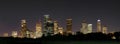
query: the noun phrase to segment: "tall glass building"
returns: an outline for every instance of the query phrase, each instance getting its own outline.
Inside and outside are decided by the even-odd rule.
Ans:
[[[54,22],[50,19],[49,15],[44,15],[44,28],[43,32],[45,36],[53,35],[54,33]]]

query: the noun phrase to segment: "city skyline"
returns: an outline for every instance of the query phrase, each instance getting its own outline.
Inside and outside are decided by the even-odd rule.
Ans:
[[[28,23],[27,24],[29,29],[31,30],[35,30],[35,27],[36,21],[41,20],[43,23],[43,15],[48,14],[49,14],[52,19],[54,20],[54,19],[58,21],[60,25],[66,29],[66,19],[70,17],[71,19],[72,17],[73,23],[73,31],[79,31],[81,27],[80,28],[83,17],[84,16],[86,17],[87,23],[93,24],[93,30],[96,31],[96,25],[97,19],[101,19],[102,26],[103,24],[107,25],[108,29],[108,31],[120,31],[120,23],[119,25],[120,19],[119,21],[120,15],[119,16],[120,12],[119,9],[120,5],[119,7],[119,2],[113,1],[73,1],[69,0],[71,1],[18,1],[14,2],[10,1],[11,2],[3,1],[3,2],[1,1],[0,13],[1,17],[0,15],[0,35],[3,35],[4,32],[11,33],[13,31],[17,31],[15,30],[19,31],[21,29],[20,24],[20,20],[25,19],[26,19]]]
[[[17,33],[18,38],[20,36],[21,37],[25,37],[30,38],[28,37],[32,35],[30,34],[34,34],[31,36],[37,36],[35,35],[39,36],[38,35],[42,36],[43,33],[46,37],[47,36],[50,35],[47,33],[51,33],[49,34],[52,35],[56,34],[61,33],[59,29],[60,28],[64,26],[62,26],[57,22],[60,22],[54,19],[53,21],[52,18],[51,19],[50,15],[44,15],[44,17],[43,21],[44,19],[43,23],[41,20],[37,20],[36,24],[35,29],[31,30],[32,29],[28,28],[28,22],[26,22],[27,20],[26,19],[22,19],[21,22],[21,27],[20,25],[21,29],[17,31],[16,30],[12,30],[12,32],[7,34],[7,32],[5,32],[4,31],[3,36],[11,36],[15,34],[15,37]],[[103,34],[112,33],[113,31],[111,32],[108,32],[109,29],[107,29],[108,27],[104,24],[100,23],[102,22],[100,19],[96,20],[96,31],[93,30],[93,26],[91,26],[95,24],[88,24],[90,23],[86,21],[86,17],[84,16],[82,20],[81,24],[79,28],[81,28],[77,31],[72,31],[75,29],[73,28],[72,27],[72,21],[73,23],[72,18],[70,18],[66,19],[66,25],[65,26],[67,27],[63,28],[62,34],[64,31],[65,33],[63,34],[67,33],[65,34],[73,34],[73,36],[76,32],[80,32],[84,34],[92,33],[97,32],[102,32]],[[116,31],[114,31],[114,32],[118,32]]]

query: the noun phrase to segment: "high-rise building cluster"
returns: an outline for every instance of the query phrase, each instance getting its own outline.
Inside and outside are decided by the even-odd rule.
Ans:
[[[25,38],[23,37],[30,38],[39,38],[43,36],[52,36],[58,34],[64,35],[73,34],[74,35],[75,34],[72,30],[72,19],[70,18],[66,19],[66,28],[64,32],[64,28],[61,26],[60,26],[58,21],[56,20],[52,20],[50,16],[48,15],[44,15],[43,25],[41,21],[36,22],[35,31],[29,30],[27,26],[27,21],[25,19],[21,20],[21,28],[19,32],[21,33],[18,33],[18,31],[12,31],[11,36],[14,37],[18,37]],[[93,32],[93,26],[92,28],[93,24],[89,23],[88,24],[86,18],[83,18],[80,29],[80,32],[84,34],[91,33]],[[107,34],[107,26],[102,25],[101,21],[99,18],[96,23],[97,25],[96,26],[97,32],[101,32],[105,34]],[[8,37],[8,33],[4,33],[5,38],[7,35]]]
[[[81,26],[83,27],[80,28],[80,32],[84,33],[82,34],[92,33],[93,29],[92,28],[92,24],[88,24],[85,18],[82,20],[82,25]],[[102,28],[101,20],[99,18],[97,21],[97,25],[96,29],[97,27],[97,32],[101,32],[105,34],[107,34],[107,26],[102,25],[104,26]]]

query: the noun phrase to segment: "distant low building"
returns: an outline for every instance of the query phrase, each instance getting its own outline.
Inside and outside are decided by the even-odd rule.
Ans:
[[[18,37],[18,35],[17,31],[12,31],[12,37]]]
[[[8,37],[8,33],[4,33],[3,36],[4,37]]]
[[[103,26],[102,33],[107,34],[107,27],[105,26]]]
[[[58,30],[59,34],[63,35],[63,27],[58,27]]]

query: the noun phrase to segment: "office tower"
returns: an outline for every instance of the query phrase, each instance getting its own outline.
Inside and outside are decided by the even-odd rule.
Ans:
[[[21,20],[21,28],[23,29],[20,30],[21,34],[21,37],[28,37],[30,34],[28,28],[27,30],[26,20]]]
[[[88,30],[87,34],[88,33],[92,33],[92,24],[88,24],[88,28],[87,26]]]
[[[47,23],[47,30],[48,28],[47,33],[49,35],[54,35],[54,21],[53,23],[52,19],[49,19]]]
[[[18,35],[17,31],[12,31],[12,37],[18,37]]]
[[[97,20],[97,32],[101,32],[101,20]]]
[[[37,22],[36,25],[36,38],[42,37],[42,23],[41,22]]]
[[[83,34],[87,34],[88,30],[87,26],[88,28],[88,25],[85,18],[82,20],[82,26],[81,31]]]
[[[66,29],[67,34],[72,34],[72,19],[68,18],[70,19],[66,19],[66,23],[67,23],[66,27],[67,31]]]
[[[104,34],[107,34],[107,27],[105,26],[103,26],[102,31]]]
[[[54,23],[50,17],[49,19],[49,15],[44,15],[44,34],[45,36],[49,36],[54,34]]]
[[[63,27],[58,27],[58,30],[59,34],[63,35]]]
[[[58,22],[56,21],[54,21],[54,34],[58,34]]]
[[[8,37],[8,33],[4,33],[3,35],[4,37]]]
[[[47,23],[49,19],[49,15],[44,15],[44,23],[43,25],[44,27],[43,33],[46,37],[47,35],[48,30]]]
[[[39,38],[37,37],[36,36],[36,31],[34,32],[35,31],[30,31],[30,37],[28,38]]]

